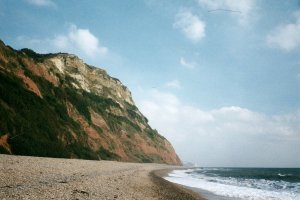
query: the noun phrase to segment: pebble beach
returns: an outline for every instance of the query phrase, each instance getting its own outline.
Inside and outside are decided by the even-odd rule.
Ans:
[[[77,200],[86,199],[114,200],[118,199],[127,200],[135,199],[136,200],[156,200],[161,199],[185,200],[204,199],[190,190],[169,182],[162,178],[168,171],[177,167],[160,164],[152,164],[130,163],[111,161],[97,161],[73,159],[43,158],[39,157],[0,155],[0,199],[79,199]]]

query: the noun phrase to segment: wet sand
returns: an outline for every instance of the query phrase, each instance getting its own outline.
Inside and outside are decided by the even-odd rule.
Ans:
[[[67,159],[47,158],[23,156],[0,155],[0,199],[79,199],[87,199],[114,200],[118,199],[129,200],[133,199],[138,200],[163,200],[167,199],[178,200],[204,200],[197,193],[185,188],[167,181],[162,178],[170,169],[177,168],[172,166],[157,164],[150,164],[130,163],[111,161],[96,161],[72,159]]]

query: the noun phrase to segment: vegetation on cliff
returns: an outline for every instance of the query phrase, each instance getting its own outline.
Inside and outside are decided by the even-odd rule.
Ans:
[[[0,48],[0,153],[23,155],[93,159],[100,159],[139,162],[153,162],[175,164],[180,164],[180,160],[169,142],[149,126],[147,120],[134,104],[129,91],[119,80],[109,76],[104,70],[87,65],[76,56],[62,53],[54,54],[38,54],[31,50],[25,49],[18,51],[6,46],[1,41]]]

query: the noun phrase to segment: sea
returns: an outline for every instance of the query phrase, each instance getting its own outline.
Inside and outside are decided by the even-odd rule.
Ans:
[[[173,170],[164,178],[169,181],[185,186],[189,187],[195,191],[200,193],[203,197],[209,200],[300,200],[300,168],[190,168],[192,169],[178,170]]]

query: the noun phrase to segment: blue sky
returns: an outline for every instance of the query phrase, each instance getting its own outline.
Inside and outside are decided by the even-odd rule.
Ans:
[[[300,166],[300,84],[300,2],[296,0],[279,1],[263,0],[221,0],[217,1],[209,0],[133,0],[127,1],[105,0],[101,1],[89,0],[80,2],[72,0],[0,0],[0,38],[6,43],[17,49],[27,47],[41,53],[52,52],[67,52],[76,54],[87,63],[106,69],[108,73],[120,79],[132,91],[134,99],[144,114],[149,118],[151,125],[170,140],[183,160],[191,161],[207,166]],[[264,153],[257,154],[258,149]]]

